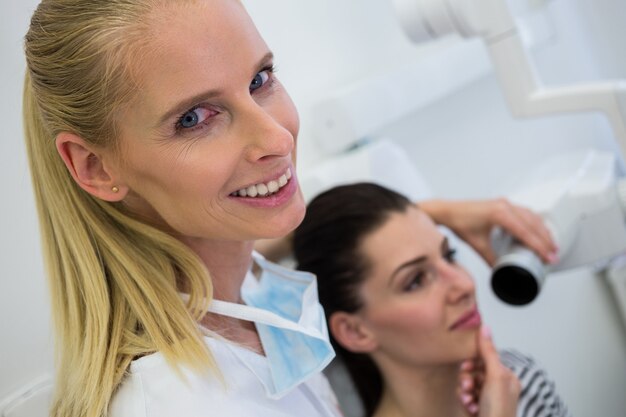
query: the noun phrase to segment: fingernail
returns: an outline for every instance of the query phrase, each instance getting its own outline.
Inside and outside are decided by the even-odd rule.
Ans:
[[[467,379],[463,379],[461,383],[461,387],[464,389],[469,389],[472,385],[472,384],[471,380]]]
[[[556,264],[560,261],[559,257],[557,253],[550,253],[548,256],[548,262],[551,264]]]
[[[472,404],[468,406],[468,411],[472,414],[476,414],[478,411],[478,405],[474,404]]]
[[[473,365],[472,366],[472,362],[468,361],[465,361],[461,363],[460,368],[461,371],[467,371],[471,369]]]
[[[472,400],[472,396],[468,394],[461,394],[461,400],[464,405],[465,405],[469,404]]]
[[[481,333],[483,337],[487,339],[491,338],[492,332],[491,334],[491,330],[488,325],[483,325],[481,328]]]

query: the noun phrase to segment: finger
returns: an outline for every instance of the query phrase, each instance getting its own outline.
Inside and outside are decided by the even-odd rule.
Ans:
[[[520,208],[504,200],[499,205],[496,215],[496,223],[521,242],[540,256],[544,261],[549,262],[553,260],[554,251],[552,247],[556,248],[556,245],[546,245],[539,235],[549,234],[543,221],[536,221],[523,212]],[[525,216],[531,224],[526,221]]]
[[[459,368],[461,372],[468,372],[472,370],[475,366],[475,359],[467,359],[462,362]]]
[[[484,362],[481,357],[475,357],[477,358],[473,359],[472,370],[476,372],[484,371]]]
[[[517,207],[517,213],[528,226],[529,230],[533,231],[539,242],[539,246],[533,249],[540,253],[546,262],[553,263],[558,253],[558,248],[549,229],[541,216],[534,212],[524,207]]]
[[[485,374],[483,373],[482,373],[474,376],[473,382],[475,387],[478,388],[482,387],[484,383],[485,378]]]
[[[473,391],[475,387],[474,377],[470,375],[462,375],[459,383],[461,392],[468,393]]]
[[[495,265],[497,258],[490,241],[487,239],[473,239],[468,241],[472,247],[485,261],[488,265],[492,267]]]
[[[463,405],[467,407],[470,404],[475,400],[473,395],[469,393],[460,393],[459,395],[459,399]]]
[[[459,368],[459,374],[458,378],[459,382],[459,386],[463,386],[468,383],[463,381],[469,380],[473,382],[473,386],[476,386],[477,382],[482,381],[484,374],[485,370],[483,361],[478,358],[473,359],[464,361]]]
[[[475,414],[478,409],[478,405],[477,403],[478,399],[476,396],[467,394],[463,394],[459,395],[459,400],[465,409],[469,414]]]
[[[458,379],[460,384],[466,379],[471,379],[472,381],[476,381],[481,378],[485,371],[484,363],[481,359],[477,358],[470,361],[465,362],[460,366],[459,375]]]
[[[557,247],[551,233],[544,220],[540,215],[525,207],[520,206],[516,206],[517,213],[528,225],[534,229],[538,237],[549,251],[556,251]]]
[[[486,373],[492,372],[501,366],[499,355],[493,343],[490,327],[482,324],[478,337],[478,343],[479,353],[484,363]]]

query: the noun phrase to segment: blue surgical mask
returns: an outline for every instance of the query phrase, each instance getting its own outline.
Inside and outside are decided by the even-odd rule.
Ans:
[[[314,274],[291,270],[267,261],[259,255],[255,253],[255,261],[262,271],[260,280],[247,280],[242,288],[241,294],[246,305],[214,300],[210,303],[209,312],[249,321],[255,322],[263,348],[269,364],[271,381],[264,381],[270,397],[278,399],[312,375],[322,371],[336,355],[330,343],[323,309],[318,300],[317,283]]]

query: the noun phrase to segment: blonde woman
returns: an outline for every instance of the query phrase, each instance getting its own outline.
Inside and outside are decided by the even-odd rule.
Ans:
[[[24,115],[26,139],[43,240],[57,341],[56,392],[51,413],[54,417],[201,416],[339,416],[334,396],[320,371],[333,356],[315,289],[314,277],[275,266],[252,252],[254,240],[281,237],[292,231],[303,218],[305,208],[294,165],[299,119],[291,100],[273,73],[273,56],[238,0],[43,0],[34,13],[25,41],[27,68],[24,91]],[[476,214],[466,227],[467,235],[482,236],[483,225],[504,222],[522,229],[544,256],[553,250],[540,227],[526,232],[518,207],[509,206],[494,220],[491,209]],[[442,203],[435,211],[462,210]],[[496,405],[503,395],[493,394]]]

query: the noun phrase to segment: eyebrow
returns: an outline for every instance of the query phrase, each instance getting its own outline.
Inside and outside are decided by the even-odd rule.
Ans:
[[[214,89],[205,91],[188,98],[182,100],[176,104],[159,119],[158,126],[160,126],[173,116],[181,113],[206,100],[213,98],[222,94],[221,89]],[[273,60],[274,56],[272,52],[266,53],[257,65],[253,77]]]
[[[396,268],[391,275],[389,282],[389,286],[393,285],[394,280],[399,273],[404,269],[409,268],[407,267],[417,266],[424,263],[428,260],[428,255],[423,255],[405,262]],[[447,252],[449,247],[449,242],[447,237],[444,238],[441,243],[440,247],[442,253]]]

